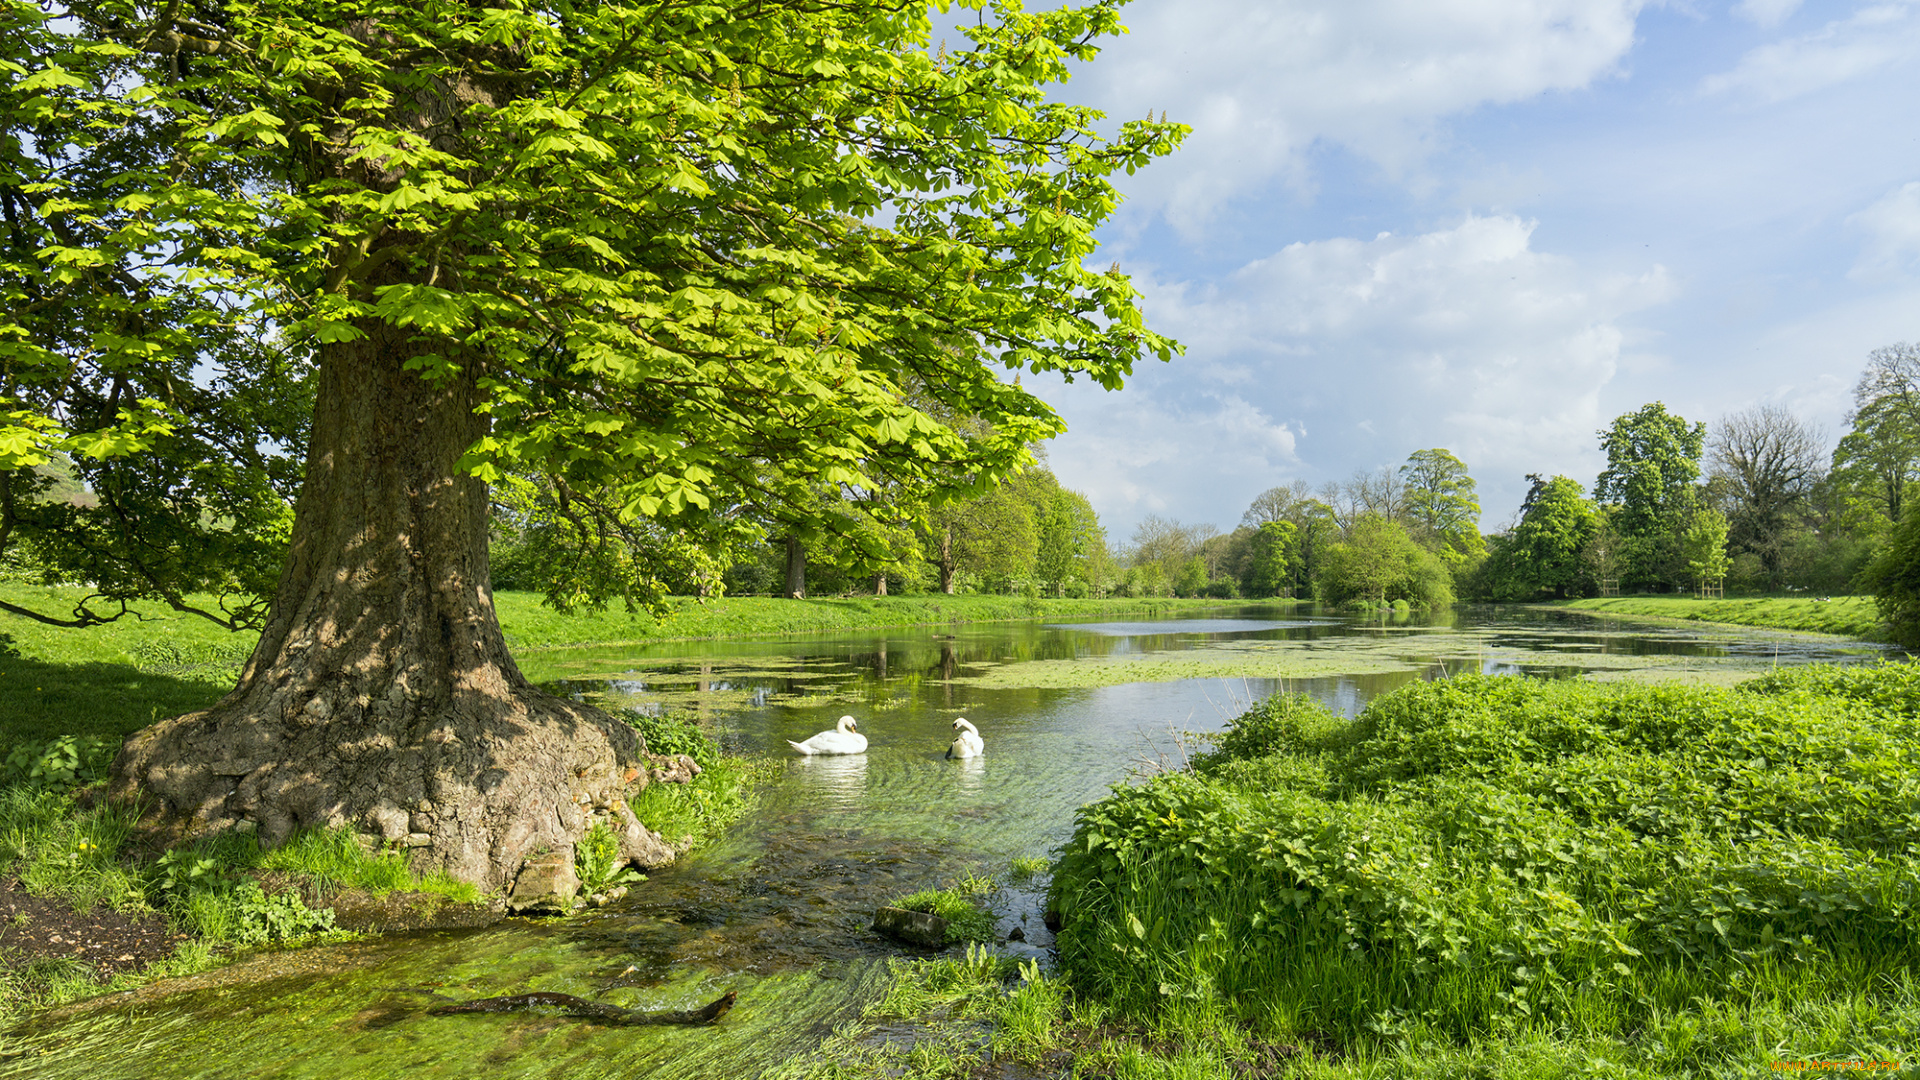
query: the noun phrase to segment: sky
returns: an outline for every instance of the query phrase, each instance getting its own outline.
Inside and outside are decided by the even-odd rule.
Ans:
[[[1055,95],[1126,120],[1159,111],[1194,128],[1181,150],[1118,183],[1126,198],[1090,264],[1118,262],[1139,287],[1148,324],[1186,346],[1172,362],[1142,361],[1123,392],[1028,378],[1070,425],[1046,450],[1060,482],[1087,495],[1118,544],[1148,515],[1231,529],[1260,491],[1301,478],[1318,487],[1442,446],[1463,459],[1478,482],[1485,530],[1511,523],[1532,473],[1567,475],[1589,486],[1604,465],[1596,432],[1650,401],[1707,424],[1759,403],[1782,405],[1838,438],[1869,351],[1920,336],[1920,2],[1545,0],[1136,0],[1122,12],[1129,29]]]

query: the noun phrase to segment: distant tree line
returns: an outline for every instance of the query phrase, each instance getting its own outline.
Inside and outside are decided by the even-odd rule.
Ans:
[[[836,596],[849,594],[986,593],[1082,597],[1110,593],[1118,568],[1097,515],[1086,496],[1061,486],[1043,460],[995,485],[956,483],[933,498],[911,499],[896,491],[822,487],[806,516],[779,515],[745,503],[715,515],[718,520],[694,538],[646,524],[616,526],[617,515],[590,515],[575,509],[582,499],[549,482],[529,484],[497,504],[492,583],[496,588],[543,591],[566,607],[571,596],[587,594],[570,582],[624,578],[661,583],[662,591],[686,595]]]
[[[1316,490],[1302,480],[1268,489],[1255,498],[1232,533],[1222,533],[1212,525],[1187,526],[1151,515],[1141,523],[1123,554],[1125,569],[1115,590],[1132,595],[1317,598],[1331,602],[1434,607],[1452,603],[1456,571],[1476,564],[1483,552],[1476,485],[1464,464],[1448,450],[1436,448],[1413,453],[1401,467],[1357,473],[1343,483],[1329,483]]]
[[[1534,474],[1514,519],[1483,536],[1476,484],[1466,464],[1444,447],[1416,451],[1401,464],[1315,487],[1300,479],[1261,492],[1231,531],[1149,515],[1115,548],[1087,497],[1062,486],[1043,459],[995,485],[960,472],[932,492],[822,487],[805,515],[742,504],[712,511],[715,520],[694,539],[648,525],[609,527],[619,519],[585,493],[531,480],[496,499],[495,586],[543,590],[560,601],[590,595],[585,583],[621,578],[694,594],[837,595],[853,593],[981,592],[1059,596],[1291,597],[1343,604],[1439,607],[1456,600],[1515,602],[1619,592],[1687,592],[1712,584],[1734,594],[1874,592],[1893,624],[1920,639],[1920,514],[1913,513],[1920,476],[1920,347],[1902,343],[1873,351],[1854,390],[1854,408],[1838,441],[1781,405],[1761,404],[1707,423],[1688,420],[1656,401],[1621,416],[1596,434],[1607,464],[1589,487],[1567,476]]]

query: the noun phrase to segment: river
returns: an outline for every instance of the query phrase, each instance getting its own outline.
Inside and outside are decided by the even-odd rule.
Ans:
[[[972,873],[1003,881],[1001,934],[1022,929],[1008,951],[1045,956],[1036,887],[1009,882],[1010,860],[1045,854],[1069,835],[1074,809],[1142,771],[1177,766],[1249,702],[1278,691],[1306,692],[1349,714],[1400,684],[1464,672],[1732,682],[1776,665],[1873,660],[1885,651],[1859,642],[1757,631],[1656,626],[1539,609],[1463,609],[1432,620],[1316,616],[1282,607],[1205,619],[959,625],[806,637],[534,653],[521,658],[529,674],[556,690],[620,709],[693,709],[729,751],[780,756],[788,764],[746,823],[597,912],[564,920],[512,920],[485,930],[427,932],[260,954],[214,972],[60,1009],[11,1034],[0,1076],[119,1078],[590,1077],[747,1078],[814,1051],[835,1026],[854,1019],[885,983],[885,959],[902,952],[867,929],[876,905]],[[736,989],[740,1004],[715,1028],[614,1028],[531,1014],[428,1017],[424,989],[462,998],[546,989],[635,1009],[689,1008]],[[831,726],[842,713],[855,715],[872,742],[866,755],[797,759],[785,744]],[[985,758],[951,763],[942,756],[957,716],[973,720],[987,743]]]

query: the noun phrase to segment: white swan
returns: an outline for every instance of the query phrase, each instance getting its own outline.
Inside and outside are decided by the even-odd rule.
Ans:
[[[946,753],[947,760],[980,757],[984,751],[984,743],[975,726],[964,718],[954,720],[952,728],[959,733]]]
[[[856,722],[852,716],[842,716],[838,722],[835,730],[820,732],[802,742],[789,741],[789,745],[802,755],[829,755],[860,754],[866,751],[868,744],[867,738],[855,730]]]

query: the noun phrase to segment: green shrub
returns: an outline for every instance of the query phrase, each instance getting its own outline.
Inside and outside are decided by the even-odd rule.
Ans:
[[[47,741],[23,743],[12,748],[0,763],[0,784],[50,788],[69,788],[103,778],[119,746],[118,740],[95,736],[64,735]]]
[[[678,714],[648,715],[633,710],[622,715],[624,719],[640,733],[649,753],[660,755],[688,755],[704,770],[716,762],[720,756],[717,745],[699,726],[695,718]]]
[[[645,880],[645,876],[625,868],[620,859],[618,839],[604,821],[596,821],[575,847],[576,872],[582,883],[582,892],[588,894],[598,893],[621,885]]]
[[[1688,998],[1733,993],[1754,972],[1814,965],[1894,973],[1920,959],[1920,739],[1920,676],[1911,665],[1783,672],[1738,689],[1469,677],[1413,685],[1379,699],[1351,723],[1297,698],[1266,701],[1239,719],[1191,772],[1163,775],[1083,808],[1056,865],[1049,901],[1067,920],[1057,942],[1072,978],[1128,1008],[1151,1012],[1186,1002],[1367,1039],[1409,1022],[1457,1040],[1518,1023],[1618,1033],[1663,1008],[1693,1008]]]

